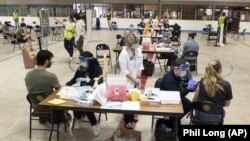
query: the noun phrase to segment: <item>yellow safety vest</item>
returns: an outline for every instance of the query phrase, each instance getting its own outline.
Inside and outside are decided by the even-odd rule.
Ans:
[[[75,31],[75,23],[73,22],[67,22],[65,25],[64,38],[67,40],[71,40],[73,38]]]
[[[225,18],[227,17],[223,16],[220,16],[218,20],[218,26],[220,27],[222,23],[223,25],[225,22]]]
[[[14,20],[19,18],[19,14],[15,12],[13,12],[13,18]]]

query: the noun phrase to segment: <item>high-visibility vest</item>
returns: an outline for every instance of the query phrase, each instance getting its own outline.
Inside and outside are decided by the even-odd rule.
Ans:
[[[19,18],[19,14],[17,12],[13,12],[13,18],[14,20]]]
[[[73,22],[67,22],[65,25],[64,38],[68,40],[71,40],[73,38],[75,30],[75,23]]]
[[[218,20],[218,26],[220,27],[222,23],[223,25],[225,22],[225,18],[227,17],[223,16],[220,16]]]

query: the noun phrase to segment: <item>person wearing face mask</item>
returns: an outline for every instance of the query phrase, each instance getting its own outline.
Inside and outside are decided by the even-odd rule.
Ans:
[[[79,82],[80,82],[80,86],[93,86],[95,82],[94,78],[96,78],[100,77],[103,73],[102,69],[98,62],[96,58],[94,58],[92,53],[87,51],[84,51],[79,58],[80,60],[80,65],[76,71],[74,76],[70,81],[66,83],[67,86],[71,86]],[[76,121],[74,127],[76,129],[80,129],[81,127],[82,118],[86,115],[92,127],[93,127],[94,135],[97,136],[100,134],[100,127],[98,123],[97,122],[94,112],[87,112],[77,111],[73,111]],[[102,83],[103,83],[103,79],[101,77],[98,82],[99,84]]]
[[[27,31],[27,27],[25,23],[21,23],[20,26],[19,30],[16,32],[16,38],[19,43],[23,43],[25,47],[26,46],[29,46],[31,48],[27,49],[33,51],[33,50],[31,42],[32,41],[31,36],[27,33],[26,29]],[[26,45],[25,44],[25,43],[29,43]]]
[[[56,75],[53,73],[47,71],[47,68],[50,68],[52,64],[52,59],[54,56],[50,51],[46,50],[42,50],[38,52],[36,56],[36,61],[37,67],[33,69],[26,74],[25,81],[26,86],[28,93],[28,94],[43,93],[45,97],[46,97],[52,93],[53,91],[58,90],[61,86]],[[49,112],[51,110],[50,109],[43,107],[38,107],[40,106],[36,107],[36,110],[39,111]],[[39,122],[43,125],[46,121],[50,121],[50,119],[47,119],[39,118]],[[62,115],[59,117],[63,117],[64,111],[61,111],[57,113]]]
[[[32,70],[29,72],[27,74],[25,78],[26,88],[27,86],[28,93],[35,93],[44,92],[48,94],[51,94],[54,90],[59,89],[61,85],[59,83],[57,76],[53,73],[47,71],[46,69],[51,67],[52,63],[53,54],[50,51],[46,50],[42,50],[38,52],[36,56],[36,61],[37,67]]]
[[[144,68],[143,63],[143,57],[141,49],[140,49],[138,44],[139,40],[136,36],[136,35],[132,33],[128,33],[128,34],[125,39],[126,44],[126,48],[124,48],[121,52],[119,56],[120,71],[120,75],[125,75],[127,79],[127,89],[140,88],[140,81],[141,73]],[[132,127],[132,122],[139,120],[137,118],[137,117],[131,114],[125,114],[124,117],[125,127],[131,129]]]
[[[196,81],[191,80],[192,78],[191,74],[188,70],[189,65],[184,59],[178,58],[176,59],[175,59],[173,63],[172,70],[166,73],[162,79],[159,85],[160,90],[173,91],[179,91],[180,93],[181,98],[183,106],[184,112],[183,116],[182,117],[188,113],[190,108],[191,108],[191,102],[186,96],[188,93],[194,91],[197,85],[195,82]],[[191,85],[193,86],[190,86]]]

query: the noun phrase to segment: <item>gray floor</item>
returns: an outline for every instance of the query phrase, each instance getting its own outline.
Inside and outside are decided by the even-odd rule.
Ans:
[[[229,34],[227,38],[228,43],[226,46],[222,47],[207,46],[205,37],[201,39],[201,35],[199,33],[196,39],[200,45],[200,50],[198,58],[198,75],[194,75],[194,80],[199,80],[204,74],[204,69],[208,62],[213,59],[217,59],[221,60],[223,67],[223,77],[231,83],[234,97],[230,107],[224,109],[226,110],[225,124],[250,124],[250,120],[248,116],[250,113],[248,108],[250,100],[247,93],[250,89],[248,85],[250,81],[248,74],[250,69],[249,57],[250,51],[250,37],[246,35],[245,41],[242,37],[239,41],[232,38]],[[9,141],[25,141],[29,140],[28,132],[29,130],[29,106],[26,97],[27,93],[24,82],[24,77],[29,70],[25,70],[21,53],[17,48],[15,52],[12,52],[12,45],[8,44],[2,44],[3,39],[0,38],[0,66],[2,66],[0,70],[1,74],[0,85],[1,86],[0,95],[1,100],[0,105],[1,120],[0,121],[0,140]],[[101,123],[101,135],[95,138],[90,127],[89,123],[84,123],[83,129],[71,131],[69,128],[65,134],[62,129],[60,132],[60,141],[78,141],[105,140],[112,136],[113,131],[117,128],[121,116],[117,114],[108,114],[108,122],[103,117]],[[51,41],[51,37],[49,37],[49,50],[54,53],[54,62],[51,69],[49,71],[54,72],[59,78],[61,85],[64,85],[74,74],[72,70],[69,67],[68,55],[64,49],[62,41]],[[95,46],[99,43],[107,43],[112,49],[116,44],[115,34],[124,32],[122,31],[102,31],[94,31],[92,35],[92,40],[84,43],[84,50],[92,51],[95,55]],[[139,121],[135,130],[142,131],[142,141],[149,141],[154,140],[152,131],[151,130],[151,116],[139,116]],[[32,140],[37,141],[47,141],[50,133],[43,131],[33,131]],[[157,78],[163,76],[164,72],[160,72],[158,64],[156,64],[156,71],[153,76],[148,79],[147,86],[152,86]],[[181,40],[182,44],[187,38],[187,34],[183,32]],[[74,60],[71,66],[74,70],[77,66],[76,59]],[[182,124],[188,124],[189,119],[182,119]],[[79,51],[75,50],[75,58],[77,57]],[[190,99],[194,96],[192,92],[188,96]],[[113,62],[115,62],[114,53],[112,52]],[[55,133],[52,140],[56,140]],[[36,41],[33,45],[37,48]],[[110,73],[115,72],[111,68]],[[36,126],[46,126],[37,124]]]

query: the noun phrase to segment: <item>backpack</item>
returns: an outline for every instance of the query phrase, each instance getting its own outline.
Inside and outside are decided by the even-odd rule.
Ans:
[[[154,69],[155,67],[153,62],[151,61],[146,60],[148,59],[143,59],[143,63],[144,69],[142,72],[144,75],[148,76],[152,76],[154,71]]]

